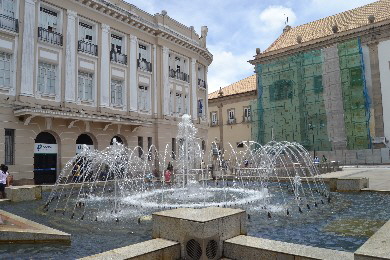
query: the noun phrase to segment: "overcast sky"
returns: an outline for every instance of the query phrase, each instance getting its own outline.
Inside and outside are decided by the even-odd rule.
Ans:
[[[169,16],[188,26],[194,26],[197,33],[200,34],[200,28],[203,24],[208,26],[207,47],[214,57],[213,63],[209,67],[208,79],[209,93],[253,74],[254,68],[247,61],[253,58],[257,46],[263,51],[280,35],[288,17],[289,25],[295,26],[374,2],[373,0],[254,0],[138,0],[125,0],[152,14],[159,13],[165,9]]]

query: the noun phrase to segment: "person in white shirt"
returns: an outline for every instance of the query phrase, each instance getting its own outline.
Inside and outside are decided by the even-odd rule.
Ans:
[[[5,188],[7,183],[8,171],[8,167],[3,164],[1,164],[0,167],[0,192],[1,198],[5,199],[6,197]]]

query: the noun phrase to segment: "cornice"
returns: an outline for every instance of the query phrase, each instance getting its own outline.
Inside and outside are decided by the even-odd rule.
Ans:
[[[208,65],[210,65],[213,59],[213,55],[209,52],[207,48],[203,48],[199,42],[175,31],[168,27],[158,23],[150,21],[142,17],[137,15],[133,10],[135,7],[129,4],[130,10],[126,10],[105,0],[72,0],[82,5],[91,8],[95,10],[100,13],[110,16],[115,19],[124,23],[134,28],[142,31],[153,36],[160,38],[165,39],[181,46],[192,51],[201,56],[208,61]],[[192,30],[192,27],[187,27],[191,30]],[[179,23],[179,25],[184,26]]]
[[[367,38],[373,36],[371,35],[377,34],[375,41],[382,38],[387,38],[387,35],[378,34],[378,32],[385,32],[390,30],[390,20],[380,22],[364,26],[350,30],[338,33],[333,34],[328,36],[316,39],[277,50],[264,53],[254,57],[256,58],[247,62],[252,63],[250,64],[254,65],[270,61],[279,58],[295,54],[300,52],[318,49],[328,47],[340,42],[346,41],[358,37]],[[364,38],[364,43],[366,41]]]

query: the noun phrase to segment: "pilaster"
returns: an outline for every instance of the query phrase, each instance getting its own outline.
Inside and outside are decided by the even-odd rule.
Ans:
[[[198,107],[197,94],[197,83],[196,64],[196,59],[192,58],[191,59],[191,94],[192,112],[192,119],[195,120],[196,120],[198,116],[197,105]]]
[[[66,42],[66,53],[65,57],[66,61],[65,70],[65,102],[75,102],[76,98],[76,23],[77,13],[71,10],[67,10],[67,19]]]
[[[22,63],[21,84],[21,88],[20,95],[29,96],[33,96],[35,79],[34,81],[35,47],[35,34],[36,30],[35,23],[35,6],[36,0],[25,0],[24,24],[22,48]]]
[[[110,29],[109,25],[103,24],[101,26],[102,31],[101,48],[101,64],[100,87],[100,106],[105,107],[109,107],[110,103],[110,72],[109,74],[110,66],[109,53],[110,37],[109,33]]]
[[[153,114],[156,119],[158,115],[157,101],[159,94],[157,88],[157,53],[156,46],[154,43],[152,47],[153,51],[153,102]]]
[[[169,91],[170,93],[169,78],[169,48],[164,46],[162,48],[162,68],[163,88],[163,115],[169,115],[169,102],[170,98]]]
[[[130,111],[137,112],[138,110],[138,99],[137,78],[137,45],[138,41],[136,36],[132,35],[130,35],[130,48],[129,63],[130,71],[129,75],[130,97],[130,102],[129,107]]]

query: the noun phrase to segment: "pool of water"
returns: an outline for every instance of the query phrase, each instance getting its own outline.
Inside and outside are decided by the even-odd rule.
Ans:
[[[285,207],[281,207],[278,203],[282,199],[275,199],[275,204],[264,209],[264,205],[245,205],[246,209],[250,216],[248,223],[248,235],[293,243],[353,252],[359,247],[378,229],[390,218],[390,195],[374,193],[331,193],[331,203],[318,201],[318,205],[301,205],[302,214],[294,202],[288,204],[288,215]],[[64,217],[61,212],[43,212],[42,207],[48,194],[44,194],[44,200],[38,201],[2,204],[2,209],[31,220],[51,227],[72,234],[72,245],[50,244],[0,244],[0,258],[37,259],[55,259],[59,258],[70,259],[79,258],[151,239],[152,224],[148,217],[142,218],[139,224],[138,217],[140,213],[147,215],[151,212],[137,212],[132,209],[126,213],[126,218],[120,218],[119,222],[113,221],[89,221]],[[273,196],[286,198],[288,194],[287,188],[282,196]]]

